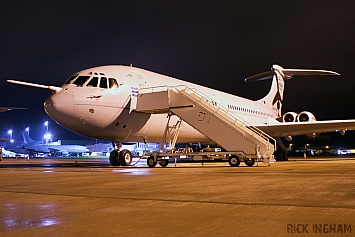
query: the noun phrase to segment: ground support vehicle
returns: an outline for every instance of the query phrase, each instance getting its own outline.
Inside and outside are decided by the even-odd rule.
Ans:
[[[174,159],[176,167],[176,159],[191,159],[194,161],[202,161],[200,162],[215,160],[228,160],[230,166],[235,167],[239,166],[242,161],[248,166],[253,166],[261,162],[269,164],[275,162],[274,157],[266,158],[262,159],[257,157],[247,157],[244,153],[239,151],[217,152],[190,152],[188,149],[188,152],[173,152],[169,151],[153,152],[147,154],[147,165],[152,168],[156,166],[159,163],[160,166],[165,167],[169,164],[169,159]]]

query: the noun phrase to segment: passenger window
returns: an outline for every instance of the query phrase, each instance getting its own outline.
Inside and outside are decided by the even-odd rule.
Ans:
[[[78,76],[76,73],[75,75],[73,75],[70,77],[69,78],[65,83],[66,84],[70,84],[72,80]]]
[[[108,88],[107,82],[107,78],[105,77],[101,77],[100,82],[100,87],[103,88]]]
[[[80,76],[72,83],[78,86],[82,86],[90,77],[91,76]]]
[[[112,78],[109,78],[109,88],[118,89],[118,87],[119,87],[117,82],[116,79]]]
[[[98,77],[93,77],[88,83],[86,86],[89,87],[97,87],[98,85]]]

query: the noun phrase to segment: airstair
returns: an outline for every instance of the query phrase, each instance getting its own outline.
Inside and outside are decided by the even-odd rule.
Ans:
[[[222,147],[227,151],[237,151],[243,153],[245,158],[267,158],[271,157],[276,146],[276,140],[255,127],[249,124],[244,120],[235,115],[195,89],[188,88],[187,86],[180,86],[168,87],[164,87],[159,87],[145,88],[140,90],[135,101],[131,102],[131,110],[148,113],[173,113],[191,126]]]

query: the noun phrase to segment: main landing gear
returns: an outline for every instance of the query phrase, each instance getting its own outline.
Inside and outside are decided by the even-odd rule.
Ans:
[[[113,150],[110,154],[109,160],[110,160],[111,165],[116,166],[121,166],[119,165],[126,166],[127,166],[131,164],[132,162],[132,154],[129,150],[125,149],[121,151],[115,150]]]

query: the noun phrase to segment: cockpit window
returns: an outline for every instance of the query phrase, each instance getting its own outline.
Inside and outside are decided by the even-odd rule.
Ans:
[[[109,78],[109,88],[118,89],[119,86],[116,80],[116,79],[113,78]]]
[[[66,84],[74,84],[78,86],[81,86],[86,85],[86,87],[99,87],[105,89],[118,89],[119,87],[120,86],[115,78],[108,78],[103,75],[103,73],[98,73],[94,72],[94,73],[91,72],[89,76],[81,76],[77,74],[72,75],[65,83]]]
[[[90,77],[91,76],[80,76],[72,83],[78,86],[82,86]]]
[[[102,88],[106,88],[107,90],[108,87],[107,82],[107,78],[105,77],[101,77],[100,82],[100,87]]]
[[[86,86],[89,87],[97,87],[98,85],[98,77],[93,77],[87,84]]]
[[[78,76],[76,73],[75,75],[73,75],[70,77],[69,78],[65,83],[66,84],[70,84],[72,80]]]

